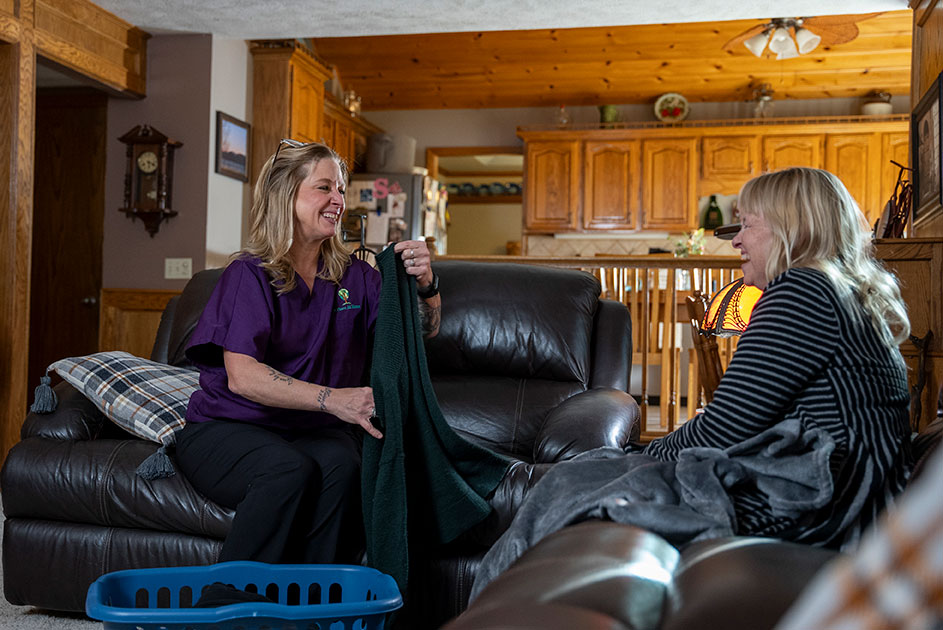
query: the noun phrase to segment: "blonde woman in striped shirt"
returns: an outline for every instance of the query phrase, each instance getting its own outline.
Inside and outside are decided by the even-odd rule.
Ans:
[[[909,398],[905,366],[898,346],[909,335],[909,322],[896,280],[873,258],[869,225],[841,181],[829,172],[809,168],[792,168],[760,176],[746,183],[740,193],[741,229],[731,243],[742,253],[744,282],[764,290],[710,405],[674,433],[650,443],[643,452],[665,461],[675,460],[682,449],[695,446],[725,448],[744,441],[787,419],[798,419],[803,429],[822,428],[833,437],[836,447],[829,461],[834,485],[833,501],[800,523],[774,514],[764,495],[754,486],[737,487],[733,494],[739,534],[765,535],[835,547],[856,541],[862,529],[904,488],[911,466],[908,418]]]

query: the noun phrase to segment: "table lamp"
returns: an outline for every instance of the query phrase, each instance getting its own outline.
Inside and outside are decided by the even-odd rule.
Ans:
[[[743,278],[739,278],[725,286],[712,296],[705,310],[705,314],[700,327],[703,333],[720,337],[736,336],[742,334],[749,322],[752,311],[757,301],[762,294],[762,290],[756,287],[743,284]]]

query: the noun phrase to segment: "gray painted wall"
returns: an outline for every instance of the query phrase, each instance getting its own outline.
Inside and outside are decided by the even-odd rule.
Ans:
[[[186,280],[164,280],[164,257],[192,257],[194,273],[203,268],[206,248],[208,173],[210,142],[210,78],[212,38],[208,35],[167,35],[153,37],[148,42],[147,98],[139,100],[110,98],[108,110],[108,123],[103,261],[103,288],[182,289]],[[175,153],[172,206],[178,215],[162,223],[158,233],[152,239],[140,221],[133,221],[117,209],[123,205],[124,176],[126,165],[126,146],[117,139],[137,124],[148,124],[174,139],[185,143]]]

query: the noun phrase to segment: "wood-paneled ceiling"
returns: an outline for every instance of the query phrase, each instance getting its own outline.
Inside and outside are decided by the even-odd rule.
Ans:
[[[757,58],[742,45],[725,52],[722,46],[737,35],[766,20],[755,20],[543,30],[475,32],[312,39],[318,56],[337,67],[344,88],[352,88],[361,96],[363,110],[482,108],[649,103],[665,92],[682,92],[690,101],[705,102],[750,100],[755,86],[770,82],[777,98],[799,99],[862,96],[872,91],[909,94],[913,13],[909,10],[888,12],[857,22],[860,33],[853,41],[829,47],[822,45],[808,54],[791,59]]]

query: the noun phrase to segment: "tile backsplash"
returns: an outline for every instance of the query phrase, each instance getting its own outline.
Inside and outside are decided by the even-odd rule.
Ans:
[[[563,257],[609,255],[647,255],[651,248],[657,248],[670,252],[674,250],[677,241],[681,239],[681,235],[674,235],[664,238],[602,238],[598,236],[582,239],[574,235],[566,238],[556,238],[551,235],[524,235],[523,255],[538,256],[558,256]],[[738,255],[738,251],[731,246],[730,241],[718,239],[708,235],[705,239],[705,255]]]

